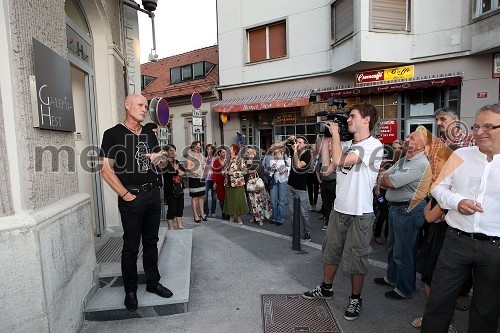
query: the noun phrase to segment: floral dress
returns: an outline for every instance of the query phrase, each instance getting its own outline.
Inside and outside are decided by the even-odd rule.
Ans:
[[[243,168],[243,162],[240,158],[236,157],[231,159],[226,170],[224,171],[234,173],[230,176],[227,176],[225,181],[226,189],[226,194],[224,202],[224,207],[223,212],[227,215],[234,215],[238,216],[247,214],[248,210],[247,202],[246,201],[244,185],[245,185]]]
[[[248,192],[248,196],[252,214],[254,220],[262,226],[262,222],[266,219],[270,219],[272,211],[272,207],[269,194],[265,188],[255,192]],[[257,169],[257,175],[262,178],[264,175],[264,169],[260,164]]]

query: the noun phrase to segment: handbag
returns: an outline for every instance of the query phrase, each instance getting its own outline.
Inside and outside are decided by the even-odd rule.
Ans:
[[[265,186],[263,180],[257,175],[254,177],[249,179],[247,183],[247,187],[246,188],[247,192],[257,192],[265,188]]]

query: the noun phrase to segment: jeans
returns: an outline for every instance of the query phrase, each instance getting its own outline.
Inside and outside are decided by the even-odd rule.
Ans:
[[[288,205],[290,209],[290,213],[291,219],[293,219],[294,201],[294,196],[298,196],[300,200],[300,212],[301,216],[300,219],[302,223],[303,227],[303,232],[309,234],[310,232],[309,218],[308,201],[308,197],[307,190],[298,190],[288,185]],[[292,227],[293,229],[293,224]]]
[[[161,212],[161,201],[159,188],[157,187],[147,192],[139,192],[134,200],[127,202],[119,197],[118,204],[124,233],[123,238],[123,244],[121,264],[124,288],[126,292],[132,292],[137,290],[138,279],[137,270],[137,258],[142,235],[143,253],[143,265],[148,287],[154,288],[159,284],[160,276],[158,269],[158,251],[157,246]]]
[[[281,224],[284,223],[285,211],[286,200],[287,196],[288,186],[287,182],[277,183],[273,182],[270,188],[270,191],[272,207],[272,211],[271,220]]]
[[[400,295],[407,298],[412,297],[414,291],[415,283],[414,246],[419,229],[424,222],[423,210],[426,204],[426,201],[422,201],[412,209],[408,211],[408,206],[404,205],[398,206],[394,205],[390,206],[389,213],[388,257],[388,262],[386,278],[387,282],[395,285],[394,291]]]
[[[206,215],[210,214],[208,213],[215,214],[216,210],[216,204],[217,200],[216,191],[213,187],[213,180],[206,180],[205,186],[204,205],[204,212]],[[211,194],[211,206],[209,207],[208,201],[208,197],[209,191]],[[209,208],[210,208],[210,212],[209,213]]]

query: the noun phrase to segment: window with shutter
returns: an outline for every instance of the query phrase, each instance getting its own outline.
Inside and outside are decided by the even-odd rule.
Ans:
[[[249,62],[256,62],[276,58],[283,57],[287,55],[286,46],[286,22],[275,23],[265,26],[252,29],[247,31],[248,41],[248,56]]]
[[[401,31],[410,31],[409,22],[409,12],[410,0],[371,0],[371,27],[374,29],[379,29]]]
[[[353,0],[339,0],[331,5],[332,31],[332,40],[335,42],[339,41],[346,37],[350,35],[354,32],[354,23]]]

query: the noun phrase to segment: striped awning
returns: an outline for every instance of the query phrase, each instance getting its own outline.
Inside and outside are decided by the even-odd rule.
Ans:
[[[241,112],[263,110],[277,108],[286,108],[291,107],[304,106],[309,104],[309,99],[312,91],[310,88],[309,90],[305,90],[279,93],[266,95],[263,95],[223,100],[219,101],[212,106],[213,110],[217,112],[227,113],[234,112]]]

